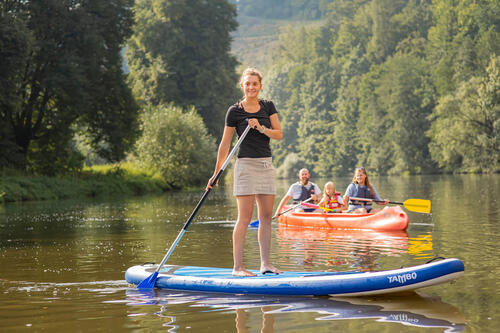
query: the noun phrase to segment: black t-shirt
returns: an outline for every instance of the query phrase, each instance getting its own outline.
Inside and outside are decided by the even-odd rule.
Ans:
[[[269,117],[273,114],[278,113],[272,101],[260,100],[259,99],[260,109],[257,113],[249,113],[237,104],[232,105],[228,110],[226,116],[226,126],[231,127],[235,127],[238,135],[239,136],[243,133],[248,124],[246,119],[252,118],[256,118],[263,127],[271,128],[271,123]],[[240,146],[238,154],[238,158],[243,158],[248,157],[253,158],[270,157],[272,156],[269,142],[270,142],[270,138],[266,135],[261,133],[255,129],[251,129],[247,134]]]

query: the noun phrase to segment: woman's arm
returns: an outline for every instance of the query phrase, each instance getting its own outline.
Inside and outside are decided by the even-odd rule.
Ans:
[[[249,121],[249,125],[253,128],[257,129],[258,131],[271,138],[271,139],[280,140],[282,139],[282,131],[278,116],[277,113],[273,114],[269,117],[271,124],[271,128],[265,128],[260,124],[256,118],[250,118]]]
[[[349,184],[343,197],[343,205],[342,209],[347,210],[348,210],[349,202],[350,198],[352,195],[353,189],[353,185],[351,184]]]
[[[284,205],[286,204],[291,197],[289,195],[285,195],[280,202],[277,208],[274,217],[278,216],[282,210]]]
[[[216,166],[213,175],[209,180],[206,189],[207,190],[211,187],[211,183],[214,177],[215,177],[222,166],[229,152],[230,147],[233,136],[235,131],[235,127],[225,126],[222,138],[218,149]],[[215,184],[218,185],[218,182]]]
[[[348,208],[349,196],[345,195],[344,196],[342,199],[343,200],[342,209],[343,210],[348,210]]]

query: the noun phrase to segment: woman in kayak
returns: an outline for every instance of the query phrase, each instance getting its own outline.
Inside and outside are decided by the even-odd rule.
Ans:
[[[333,182],[329,181],[324,186],[323,198],[319,203],[320,211],[325,211],[329,213],[338,212],[342,212],[343,200],[340,192],[336,192],[336,190]],[[324,207],[326,209],[320,209]]]
[[[243,254],[246,232],[252,217],[255,201],[257,202],[259,223],[258,237],[260,252],[260,273],[282,273],[270,263],[271,227],[272,213],[275,195],[275,170],[272,164],[272,156],[270,146],[270,139],[282,140],[282,132],[276,109],[272,101],[258,100],[258,95],[262,87],[262,76],[260,72],[252,68],[248,68],[242,74],[240,84],[244,94],[244,99],[230,107],[227,112],[223,135],[219,146],[214,174],[208,182],[207,190],[217,174],[227,156],[234,133],[241,135],[249,124],[251,129],[243,141],[239,149],[234,171],[234,194],[237,200],[238,212],[238,218],[233,231],[233,258],[234,262],[233,271],[233,276],[252,276],[256,275],[243,267]]]
[[[370,182],[365,168],[361,167],[362,168],[356,168],[354,174],[351,184],[347,188],[344,197],[344,202],[349,204],[347,212],[360,214],[374,212],[378,211],[378,209],[372,209],[372,201],[362,200],[352,200],[351,198],[373,199],[382,202],[376,202],[380,205],[385,205],[390,201],[380,199],[380,198],[374,186]]]

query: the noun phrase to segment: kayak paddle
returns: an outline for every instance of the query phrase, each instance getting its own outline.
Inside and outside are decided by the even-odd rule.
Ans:
[[[306,203],[304,206],[312,208],[321,209],[327,211],[340,213],[343,211],[340,209],[333,209],[325,207],[320,206],[315,204]]]
[[[187,220],[182,229],[166,254],[158,266],[154,273],[147,278],[142,281],[137,287],[139,289],[153,289],[154,287],[160,270],[164,264],[166,262],[177,245],[188,227],[195,216],[211,190],[211,188],[205,191],[205,192],[193,211]],[[251,128],[248,125],[227,157],[224,163],[212,181],[210,185],[214,186],[226,168],[235,152],[240,145]]]
[[[274,219],[293,209],[294,209],[299,206],[303,204],[308,202],[309,201],[313,199],[311,198],[308,199],[293,206],[278,214],[272,217],[272,219]],[[257,219],[249,224],[250,227],[258,227],[259,225],[259,220]]]
[[[403,202],[396,202],[390,201],[387,203],[393,204],[402,205],[407,209],[410,211],[422,213],[430,213],[431,207],[431,202],[430,200],[420,199],[408,199]],[[378,200],[352,197],[350,200],[362,201],[373,202],[386,202],[383,200]]]

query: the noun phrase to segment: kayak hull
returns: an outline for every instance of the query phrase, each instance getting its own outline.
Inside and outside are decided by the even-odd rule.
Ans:
[[[375,213],[361,214],[339,213],[311,213],[290,211],[280,216],[279,221],[280,225],[299,227],[326,228],[349,229],[365,229],[387,231],[406,230],[409,222],[408,215],[398,206],[389,206]]]
[[[413,290],[455,280],[464,273],[464,265],[461,260],[451,258],[411,267],[392,270],[373,272],[285,272],[279,275],[259,274],[254,277],[233,277],[231,268],[218,268],[166,265],[160,270],[155,287],[164,289],[241,294],[284,295],[318,295],[357,296],[383,294]],[[137,285],[152,274],[158,266],[153,264],[145,264],[131,267],[126,271],[125,278],[129,283]]]

